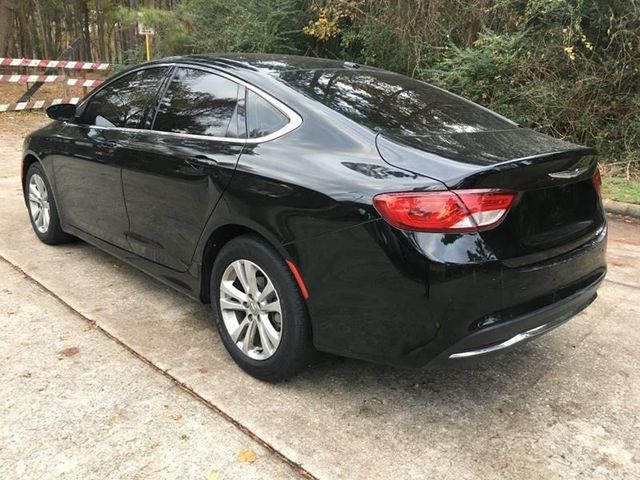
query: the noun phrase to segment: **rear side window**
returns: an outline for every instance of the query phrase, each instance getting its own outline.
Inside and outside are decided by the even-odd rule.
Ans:
[[[148,111],[151,107],[163,77],[167,73],[168,67],[155,67],[136,71],[121,78],[108,85],[92,96],[82,116],[82,120],[84,124],[106,127],[117,127],[136,128],[140,127]]]
[[[238,85],[232,81],[214,74],[195,69],[185,68],[180,68],[174,76],[158,108],[153,129],[168,132],[223,137],[227,136],[230,123],[238,104]]]
[[[275,132],[287,125],[288,121],[288,117],[266,100],[259,95],[247,89],[246,106],[246,112],[248,135],[249,138],[257,138],[265,136]]]
[[[343,70],[317,71],[293,71],[280,73],[280,78],[293,88],[318,101],[349,118],[376,131],[388,131],[400,134],[413,135],[466,133],[515,128],[515,124],[480,106],[422,82],[397,74],[381,71],[368,71],[358,72]]]

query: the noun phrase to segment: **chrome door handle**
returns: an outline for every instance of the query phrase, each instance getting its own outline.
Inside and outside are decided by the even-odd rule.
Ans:
[[[196,156],[187,158],[185,161],[187,164],[195,168],[210,167],[216,167],[219,165],[218,161],[212,158],[202,155],[198,155]]]
[[[97,145],[100,147],[111,149],[115,149],[118,145],[115,141],[102,141],[97,143]]]

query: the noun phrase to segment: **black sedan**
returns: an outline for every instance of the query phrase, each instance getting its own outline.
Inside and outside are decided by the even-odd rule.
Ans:
[[[76,106],[60,104],[47,109],[54,121],[26,138],[22,168],[25,199],[35,233],[44,243],[57,244],[78,237],[116,256],[182,292],[211,305],[222,340],[233,359],[252,376],[271,381],[290,376],[310,363],[317,351],[401,366],[460,364],[498,352],[556,327],[593,302],[606,270],[605,251],[607,228],[599,191],[600,180],[594,151],[526,129],[484,108],[438,88],[400,75],[353,63],[290,56],[224,55],[170,58],[140,65],[115,75]]]

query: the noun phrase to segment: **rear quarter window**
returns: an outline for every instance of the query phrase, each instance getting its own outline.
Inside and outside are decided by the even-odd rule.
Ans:
[[[247,90],[246,103],[246,112],[248,135],[249,138],[256,138],[263,137],[272,133],[276,132],[286,126],[289,121],[288,117],[266,100],[251,90]]]
[[[516,128],[516,124],[478,105],[420,81],[389,72],[378,71],[320,70],[282,72],[279,78],[294,89],[318,101],[341,114],[376,131],[387,131],[400,134],[413,135],[467,133]]]

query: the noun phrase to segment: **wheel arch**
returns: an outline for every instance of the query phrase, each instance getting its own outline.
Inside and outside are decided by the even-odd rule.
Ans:
[[[41,160],[31,151],[25,153],[22,160],[21,173],[21,180],[23,192],[25,191],[26,185],[26,176],[29,169],[34,163],[38,163],[42,164]]]
[[[257,229],[249,226],[238,223],[228,223],[219,226],[210,233],[202,251],[200,266],[201,280],[200,293],[200,297],[203,303],[210,303],[210,281],[213,264],[220,250],[230,241],[242,235],[252,235],[257,237],[264,241],[273,247],[286,261],[292,257],[292,253],[286,249],[268,234],[264,234]]]

